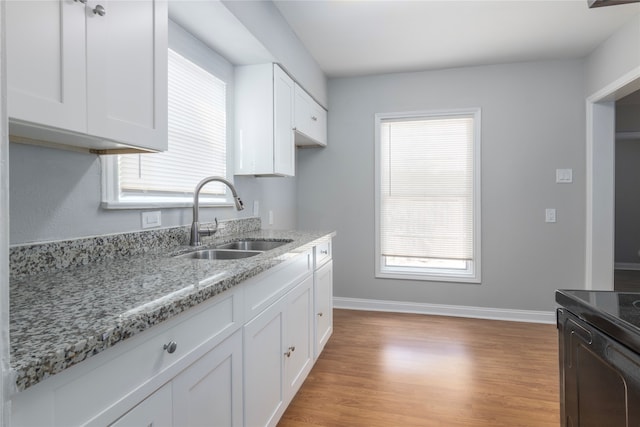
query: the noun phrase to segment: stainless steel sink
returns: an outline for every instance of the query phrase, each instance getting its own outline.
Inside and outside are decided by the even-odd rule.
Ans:
[[[217,249],[235,250],[248,251],[264,251],[271,250],[291,242],[293,240],[241,240],[227,243],[216,246]]]
[[[241,259],[259,255],[263,251],[249,250],[236,250],[214,249],[206,249],[204,250],[200,250],[176,256],[176,258],[202,259],[209,260],[226,260]]]

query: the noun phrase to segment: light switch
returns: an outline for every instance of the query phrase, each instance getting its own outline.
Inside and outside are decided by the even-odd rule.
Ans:
[[[556,183],[572,183],[572,169],[556,169]]]
[[[556,221],[556,209],[554,208],[547,208],[545,211],[545,222],[550,223],[555,223]]]

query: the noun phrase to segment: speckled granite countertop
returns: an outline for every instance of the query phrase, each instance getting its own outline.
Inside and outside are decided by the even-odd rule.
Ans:
[[[224,237],[201,248],[240,238],[255,239],[292,239],[290,243],[253,257],[237,260],[200,260],[171,257],[177,253],[195,249],[187,246],[177,246],[134,256],[129,259],[113,259],[53,272],[41,273],[13,279],[10,288],[10,320],[11,366],[14,371],[17,391],[21,391],[152,326],[168,319],[332,237],[336,233],[316,232],[259,230]]]

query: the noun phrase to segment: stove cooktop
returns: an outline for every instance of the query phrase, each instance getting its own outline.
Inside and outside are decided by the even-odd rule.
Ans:
[[[556,302],[569,311],[615,338],[623,341],[629,346],[640,350],[640,293],[607,291],[565,290],[557,290],[556,295]]]

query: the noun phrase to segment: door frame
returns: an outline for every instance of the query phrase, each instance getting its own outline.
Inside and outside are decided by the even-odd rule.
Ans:
[[[615,101],[635,91],[640,89],[640,67],[636,67],[600,90],[587,97],[586,102],[586,244],[585,271],[585,288],[592,290],[614,290],[614,268],[615,196]]]

